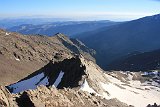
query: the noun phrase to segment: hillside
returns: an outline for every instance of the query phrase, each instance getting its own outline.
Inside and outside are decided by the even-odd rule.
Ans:
[[[95,51],[86,47],[86,46],[79,41],[75,39],[70,40],[70,39],[62,34],[58,33],[54,37],[50,37],[39,35],[23,35],[18,33],[14,33],[3,30],[0,30],[0,82],[1,80],[0,85],[5,84],[12,83],[19,80],[23,78],[27,75],[38,69],[46,64],[51,60],[55,62],[57,61],[61,61],[64,59],[69,58],[75,55],[76,54],[80,54],[84,56],[85,58],[94,61],[96,60],[91,56],[95,54]]]
[[[69,36],[72,37],[76,34],[83,33],[83,32],[92,31],[105,26],[110,26],[115,24],[119,24],[118,23],[110,21],[106,21],[108,20],[104,21],[81,21],[73,22],[75,21],[61,22],[57,22],[42,24],[37,25],[29,24],[24,24],[17,26],[12,27],[7,30],[17,32],[24,34],[38,34],[50,36],[54,36],[52,35],[58,32],[60,32]]]
[[[150,52],[146,52],[133,55],[127,56],[124,57],[126,58],[120,58],[120,59],[113,62],[109,65],[109,69],[120,70],[134,71],[138,71],[153,70],[160,69],[160,48],[159,50],[155,50]]]
[[[90,32],[83,33],[76,36],[77,37],[89,47],[95,49],[97,53],[96,56],[97,63],[102,67],[102,68],[107,69],[108,64],[117,59],[128,54],[136,51],[141,52],[149,51],[157,49],[159,49],[160,43],[160,28],[160,15],[158,14],[159,15],[150,16],[131,21],[108,27],[101,28],[101,29]]]

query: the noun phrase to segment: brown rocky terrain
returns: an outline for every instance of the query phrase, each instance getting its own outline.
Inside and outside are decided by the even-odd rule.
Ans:
[[[95,96],[95,94],[90,94],[87,92],[81,91],[81,90],[66,88],[59,90],[58,90],[54,87],[50,87],[48,88],[44,86],[40,86],[35,90],[31,90],[25,91],[21,93],[17,94],[11,94],[3,87],[0,88],[0,107],[128,107],[128,106],[115,99],[109,100],[107,100],[101,97]]]
[[[75,57],[69,59],[65,59],[61,61],[53,63],[54,62],[49,62],[47,65],[16,83],[12,84],[6,87],[13,93],[11,95],[13,99],[18,106],[22,107],[22,105],[37,107],[41,106],[52,107],[66,106],[81,107],[79,106],[86,107],[92,107],[90,106],[97,107],[97,106],[104,107],[129,107],[127,106],[133,107],[146,106],[149,104],[159,103],[160,89],[158,88],[160,85],[150,79],[149,78],[147,82],[147,78],[142,76],[142,73],[132,72],[124,72],[120,71],[116,72],[105,72],[93,62],[85,59],[83,56]],[[62,71],[64,74],[59,81],[58,85],[55,85],[55,81],[57,81],[59,77],[58,74],[61,75]],[[41,77],[42,72],[44,75]],[[40,86],[44,84],[46,86]],[[27,101],[23,99],[28,99]]]
[[[50,37],[39,35],[24,35],[17,33],[9,32],[1,29],[0,32],[0,82],[1,80],[0,85],[8,84],[13,83],[21,79],[37,70],[45,65],[51,60],[54,62],[63,60],[64,59],[73,57],[76,54],[81,54],[88,59],[95,61],[93,57],[91,56],[95,54],[95,51],[86,47],[85,45],[76,40],[73,42],[68,38],[62,34],[59,33],[52,37]]]
[[[96,93],[101,93],[104,91],[98,83],[99,81],[106,82],[108,81],[106,77],[103,74],[103,70],[97,66],[94,62],[87,60],[82,56],[79,57],[74,57],[70,59],[66,59],[62,61],[54,62],[49,62],[47,65],[35,72],[25,78],[21,80],[17,83],[27,80],[36,75],[39,75],[37,74],[43,72],[47,73],[45,74],[48,78],[49,84],[45,86],[39,86],[35,89],[33,90],[29,89],[22,91],[19,93],[11,94],[5,87],[1,87],[0,89],[0,93],[2,97],[0,99],[0,106],[5,107],[129,107],[124,103],[123,103],[116,99],[112,99],[108,100],[106,99],[102,96],[97,95]],[[65,73],[61,81],[57,87],[56,89],[51,83],[54,81],[55,76],[57,79],[56,73],[60,70],[61,70]],[[85,79],[88,83],[95,92],[91,93],[84,89],[87,86],[83,86]],[[21,87],[24,87],[28,84],[23,84],[25,85]]]

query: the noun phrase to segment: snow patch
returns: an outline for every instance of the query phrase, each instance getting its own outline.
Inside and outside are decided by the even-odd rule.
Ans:
[[[158,82],[154,81],[146,81],[141,85],[146,86],[151,86],[160,87],[160,84]]]
[[[105,90],[109,93],[109,95],[105,94],[103,94],[106,99],[109,99],[116,98],[121,101],[129,105],[132,105],[136,107],[144,107],[148,105],[149,104],[153,104],[155,103],[160,104],[160,93],[159,93],[155,90],[142,90],[134,88],[128,86],[124,86],[125,89],[119,87],[111,83],[108,84],[100,83]]]
[[[16,61],[20,61],[20,59],[19,58],[15,58]]]
[[[153,74],[157,76],[158,76],[159,72],[158,71],[154,71]]]
[[[45,86],[49,84],[48,79],[48,77],[45,77],[41,82],[36,85],[45,85]]]
[[[11,33],[6,32],[5,36],[6,35],[7,36]]]
[[[100,84],[102,87],[106,92],[105,92],[102,94],[104,98],[109,99],[116,98],[122,102],[126,103],[126,104],[135,106],[136,107],[145,107],[149,104],[153,104],[155,103],[160,104],[160,88],[151,85],[157,85],[157,84],[152,82],[150,86],[150,84],[145,85],[143,84],[139,81],[132,81],[134,80],[129,81],[129,84],[126,84],[115,78],[111,76],[107,75],[106,76],[110,82],[108,83],[104,83],[100,82]]]
[[[133,77],[131,74],[128,74],[128,80],[131,81]]]
[[[48,85],[49,81],[48,83],[48,78],[46,77],[44,78],[45,74],[44,76],[44,73],[40,73],[42,74],[39,74],[33,77],[26,80],[21,81],[17,83],[13,84],[9,86],[8,87],[14,91],[11,93],[18,93],[22,91],[24,91],[30,89],[35,89],[38,87],[36,86],[43,85]],[[42,81],[39,80],[44,79]]]
[[[149,72],[144,72],[144,73],[140,75],[145,76],[153,75],[158,76],[158,74],[160,74],[158,71],[147,71]]]
[[[56,87],[58,86],[61,81],[62,77],[63,79],[64,72],[61,71],[59,74],[59,75],[53,85]]]
[[[90,85],[89,87],[87,80],[86,82],[86,78],[80,89],[87,92],[92,93],[96,93],[91,87],[90,89]]]
[[[154,81],[152,83],[153,86],[160,87],[160,84]]]

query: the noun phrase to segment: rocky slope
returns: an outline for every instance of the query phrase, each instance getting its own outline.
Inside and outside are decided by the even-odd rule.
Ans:
[[[115,99],[107,100],[97,96],[95,94],[91,94],[87,92],[85,92],[81,90],[66,88],[59,90],[58,90],[54,87],[50,87],[48,88],[44,86],[40,86],[36,88],[38,89],[33,90],[29,90],[21,93],[19,94],[10,94],[4,87],[0,87],[0,106],[3,107],[87,107],[118,107],[129,107],[127,106],[121,102]]]
[[[62,61],[56,62],[55,63],[51,62],[39,70],[30,75],[16,83],[8,86],[6,87],[11,91],[9,92],[3,87],[1,87],[1,95],[3,95],[3,96],[0,100],[0,104],[1,106],[22,107],[29,107],[27,106],[34,107],[87,107],[98,107],[96,106],[103,107],[109,106],[112,107],[116,107],[117,105],[120,107],[128,107],[127,105],[123,103],[116,99],[112,99],[108,100],[103,98],[105,97],[98,95],[97,91],[98,92],[102,94],[103,90],[100,85],[101,84],[98,84],[99,81],[106,82],[108,81],[104,74],[103,75],[103,70],[98,67],[95,63],[91,61],[85,60],[83,56],[79,56],[81,57],[74,57],[70,59],[66,59]],[[40,76],[40,79],[38,75],[42,73],[44,73],[44,75]],[[10,94],[10,92],[17,93],[15,94]],[[45,85],[46,86],[41,86],[41,85]],[[35,85],[35,87],[31,86]],[[4,95],[4,93],[8,93],[6,94]]]
[[[158,50],[156,50],[148,52],[140,53],[132,55],[128,55],[113,62],[109,65],[109,69],[115,70],[136,71],[140,71],[155,70],[160,69],[160,49]]]
[[[40,35],[24,35],[17,33],[9,32],[1,29],[0,32],[0,80],[0,84],[3,84],[12,83],[21,79],[37,70],[45,65],[51,60],[54,62],[57,61],[72,57],[76,54],[80,54],[84,56],[87,59],[91,59],[89,60],[95,61],[93,57],[91,56],[95,54],[95,51],[86,47],[85,45],[76,40],[73,42],[68,38],[62,34],[58,33],[53,37],[48,37]],[[18,75],[13,75],[16,74]]]

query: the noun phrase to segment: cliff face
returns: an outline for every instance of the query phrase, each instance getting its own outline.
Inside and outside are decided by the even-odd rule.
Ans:
[[[53,63],[51,60],[47,65],[46,65],[40,69],[31,74],[25,78],[21,80],[14,84],[12,84],[6,87],[10,90],[10,92],[14,93],[18,93],[22,91],[24,91],[28,89],[34,89],[38,86],[40,85],[44,85],[48,87],[50,86],[54,86],[60,89],[61,89],[64,87],[68,87],[72,88],[80,86],[83,83],[84,79],[86,76],[85,70],[86,70],[85,66],[81,63],[81,61],[78,57],[74,57],[76,58],[66,59],[62,61]]]

